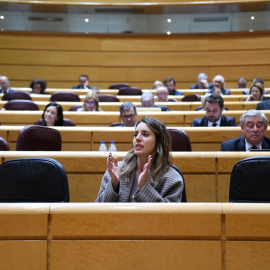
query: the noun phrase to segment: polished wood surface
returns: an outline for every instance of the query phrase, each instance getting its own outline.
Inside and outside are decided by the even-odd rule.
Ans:
[[[129,151],[131,148],[131,144],[134,132],[134,128],[110,127],[52,127],[60,131],[62,140],[62,151],[98,151],[100,142],[105,140],[107,147],[110,141],[115,141],[116,146],[118,151]],[[168,127],[170,128],[181,129],[187,133],[191,141],[192,151],[219,151],[222,142],[228,140],[234,139],[243,135],[240,126],[238,127],[221,127],[217,128],[213,127]],[[4,138],[8,143],[11,150],[15,150],[19,133],[24,126],[0,126],[0,137]],[[266,136],[270,138],[270,131],[269,128],[266,132]]]
[[[222,270],[241,269],[254,269],[254,264],[261,269],[268,269],[269,263],[269,224],[270,208],[269,204],[213,203],[53,203],[47,204],[45,209],[42,204],[28,203],[13,204],[3,203],[0,206],[0,215],[7,214],[15,220],[19,219],[21,215],[38,216],[42,213],[48,220],[46,233],[47,241],[38,236],[36,241],[26,241],[18,236],[13,237],[8,241],[1,238],[0,245],[1,269],[58,269],[77,269],[85,270],[90,268],[101,269],[164,269],[168,267],[172,269],[218,269]],[[7,227],[10,220],[3,220],[1,226]],[[39,221],[33,220],[32,226],[37,226]]]
[[[177,89],[187,89],[197,81],[197,77],[200,72],[206,72],[211,83],[215,75],[222,74],[226,81],[225,88],[237,88],[238,77],[245,76],[248,81],[248,88],[257,73],[264,81],[266,86],[270,84],[269,65],[269,46],[270,40],[268,32],[242,33],[234,32],[219,34],[214,33],[202,34],[180,34],[167,36],[163,34],[151,35],[128,35],[124,34],[112,35],[102,34],[96,35],[74,34],[33,33],[3,32],[0,37],[0,53],[2,68],[11,81],[11,87],[29,87],[30,82],[35,78],[46,79],[49,88],[70,88],[78,83],[78,75],[86,73],[90,76],[90,85],[96,85],[102,89],[108,88],[111,84],[119,82],[126,82],[133,86],[145,89],[151,88],[155,80],[164,81],[167,76],[175,77]],[[256,4],[263,3],[268,1],[256,1]],[[181,1],[173,1],[178,5]],[[224,0],[216,2],[221,4]],[[50,1],[51,6],[56,5]],[[65,2],[60,0],[59,4]]]
[[[73,121],[77,127],[109,127],[112,123],[117,122],[121,122],[120,113],[115,111],[113,112],[95,112],[91,111],[87,112],[83,112],[66,111],[64,114],[64,118],[67,118]],[[195,118],[200,118],[205,116],[205,111],[168,111],[164,112],[156,111],[139,111],[137,114],[137,121],[141,119],[145,116],[149,116],[157,119],[161,121],[168,127],[190,127],[192,123]],[[10,126],[11,125],[30,125],[34,123],[41,118],[43,111],[9,111],[1,110],[0,113],[1,124]],[[243,110],[234,110],[230,111],[225,111],[222,113],[230,117],[235,117],[236,122],[239,124],[241,115],[246,111]],[[265,110],[264,113],[270,120],[270,110]]]

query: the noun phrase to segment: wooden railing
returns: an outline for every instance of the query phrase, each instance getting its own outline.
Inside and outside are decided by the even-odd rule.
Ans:
[[[1,224],[0,237],[1,269],[54,269],[61,270],[82,269],[140,269],[144,270],[153,269],[213,269],[217,270],[246,269],[268,269],[270,261],[269,256],[270,249],[269,238],[270,204],[230,204],[226,203],[160,204],[109,203],[103,204],[81,203],[52,204],[51,203],[0,204],[0,220]]]

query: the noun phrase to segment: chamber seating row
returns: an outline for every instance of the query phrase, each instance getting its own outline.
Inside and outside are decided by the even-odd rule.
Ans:
[[[137,120],[139,120],[145,116],[149,116],[158,119],[164,123],[168,127],[190,127],[192,123],[195,118],[199,118],[205,116],[205,111],[168,111],[164,112],[156,111],[139,111]],[[78,127],[82,126],[94,127],[98,126],[109,127],[112,123],[121,121],[119,112],[75,112],[69,111],[64,113],[64,117],[69,119],[73,121]],[[28,125],[34,123],[41,118],[43,111],[0,111],[0,121],[2,125]],[[246,111],[242,110],[237,111],[235,110],[233,111],[224,111],[224,114],[231,117],[235,117],[237,123],[239,124],[241,115]],[[270,110],[263,111],[270,120]]]
[[[201,102],[155,102],[155,105],[158,106],[163,105],[167,106],[170,110],[175,111],[195,111],[197,107],[201,106]],[[225,107],[226,107],[230,110],[243,110],[256,109],[258,102],[253,102],[233,101],[229,101],[225,102]],[[99,102],[99,106],[101,107],[103,111],[119,111],[119,108],[122,103],[123,102]],[[69,109],[73,106],[81,106],[84,104],[81,102],[56,102],[61,105],[64,111],[69,111]],[[43,111],[48,103],[47,101],[34,101],[36,105],[40,108],[38,109]],[[142,111],[155,109],[157,108],[146,107],[148,108],[138,108],[138,111]],[[6,101],[0,101],[0,109],[4,108],[4,105],[8,102]],[[136,107],[141,106],[141,102],[136,101],[134,104]]]
[[[73,89],[55,88],[46,88],[45,93],[51,94],[57,92],[74,92],[78,94],[79,95],[84,95],[89,92],[89,89]],[[204,95],[206,90],[202,89],[177,89],[182,92],[184,96],[192,94],[195,94]],[[118,89],[100,89],[100,93],[103,94],[108,94],[117,95],[119,91]],[[231,91],[231,95],[242,95],[244,90],[248,90],[246,89],[234,88],[236,89],[230,89]],[[29,94],[32,90],[33,89],[26,87],[13,87],[11,88],[18,91],[29,92]],[[152,89],[142,89],[142,92],[151,92],[155,95],[156,94],[156,90]],[[269,91],[270,89],[270,88],[265,88],[265,90]]]
[[[130,101],[131,102],[140,102],[141,95],[122,95],[124,96],[117,95],[116,97],[118,98],[120,102]],[[224,95],[222,96],[225,102],[228,101],[244,101],[247,97],[247,95]],[[30,94],[32,100],[35,101],[44,101],[49,102],[51,95],[49,94]],[[177,99],[175,100],[180,101],[182,100],[184,96],[174,96],[169,95],[168,98],[169,99]],[[79,95],[79,97],[81,102],[84,101],[85,95]],[[2,99],[3,94],[0,94],[0,99]],[[263,96],[270,97],[270,95],[268,94]],[[155,95],[155,99],[157,102],[157,98]]]
[[[177,167],[181,169],[185,179],[188,202],[229,202],[229,185],[231,172],[235,164],[239,161],[247,157],[259,155],[255,152],[172,152],[173,162]],[[68,176],[71,202],[92,202],[96,199],[103,174],[106,170],[106,163],[108,152],[84,152],[80,151],[76,152],[65,151],[51,152],[10,151],[0,152],[2,162],[12,159],[23,157],[49,157],[58,160],[64,167]],[[117,156],[119,160],[123,159],[127,152],[117,152]],[[269,155],[269,152],[265,152],[264,155]]]
[[[108,146],[110,141],[115,141],[116,146],[118,151],[129,151],[131,147],[131,144],[134,133],[134,128],[123,128],[117,127],[113,128],[107,127],[53,127],[60,131],[62,140],[62,151],[98,151],[100,141],[105,141]],[[181,127],[189,136],[191,143],[192,151],[219,151],[222,142],[242,136],[243,134],[240,127],[222,127],[218,128],[212,127]],[[0,137],[4,138],[8,143],[11,150],[15,151],[18,137],[20,130],[25,126],[0,126]],[[270,138],[270,130],[266,130],[266,136]],[[173,128],[179,128],[178,126]]]
[[[259,269],[268,269],[270,262],[269,254],[270,250],[270,208],[269,204],[231,204],[227,203],[159,204],[135,204],[131,203],[121,204],[101,204],[85,203],[49,204],[30,203],[26,204],[0,204],[0,256],[2,269],[54,270],[89,269],[140,269],[144,270],[153,269],[199,269],[206,270],[210,269],[221,270],[245,269],[250,270],[255,266]]]

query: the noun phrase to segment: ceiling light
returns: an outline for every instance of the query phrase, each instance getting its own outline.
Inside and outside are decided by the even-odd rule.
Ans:
[[[171,19],[167,19],[167,22],[170,23],[171,21]]]
[[[253,16],[251,16],[251,20],[254,20],[256,18]]]
[[[85,22],[89,22],[89,19],[87,18],[85,18]]]
[[[2,15],[1,14],[0,19],[4,19],[4,16]]]
[[[249,29],[249,32],[254,32],[254,30],[253,29]]]
[[[167,31],[167,35],[170,35],[172,33],[169,31]]]

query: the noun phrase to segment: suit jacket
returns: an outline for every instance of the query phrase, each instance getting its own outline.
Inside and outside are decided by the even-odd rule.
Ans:
[[[177,96],[182,95],[184,94],[180,91],[175,89],[168,94],[170,95],[176,95]]]
[[[221,144],[221,151],[246,151],[245,142],[245,137],[243,136],[236,139],[226,141]],[[270,149],[270,138],[266,137],[264,137],[262,141],[262,149]]]
[[[133,197],[136,202],[181,202],[181,200],[183,189],[183,178],[174,168],[170,167],[168,170],[159,180],[154,186],[148,182],[140,189],[135,193]],[[107,170],[103,177],[101,182],[101,186],[99,191],[98,196],[95,202],[129,202],[129,198],[133,183],[134,179],[135,171],[131,175],[130,181],[127,183],[123,176],[120,176],[119,192],[118,194],[114,192],[111,181],[111,178]],[[123,160],[117,164],[119,165],[120,171],[124,164]]]
[[[71,87],[73,88],[71,89],[85,89],[80,86],[81,85],[76,85]],[[88,89],[91,89],[91,86],[87,86]]]
[[[194,84],[190,86],[190,89],[200,89],[198,83],[196,84]],[[208,87],[211,88],[214,86],[210,83],[208,83]],[[205,87],[204,89],[206,89]]]
[[[230,95],[231,93],[231,91],[229,89],[223,88],[222,87],[221,92],[223,95]],[[205,93],[206,94],[214,94],[215,92],[213,84],[212,87],[208,89]]]
[[[237,124],[234,117],[228,117],[225,115],[221,115],[220,127],[221,126],[237,126]],[[208,120],[206,116],[202,117],[204,118],[198,118],[194,119],[192,125],[193,127],[204,126],[208,127]]]
[[[17,92],[17,91],[10,88],[8,88],[7,93],[13,92]],[[0,93],[3,93],[3,91],[4,90],[0,89]]]
[[[256,110],[270,110],[270,99],[263,101],[257,104]]]

